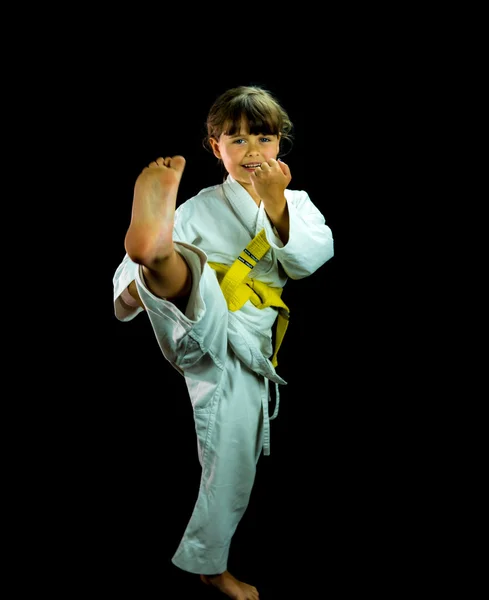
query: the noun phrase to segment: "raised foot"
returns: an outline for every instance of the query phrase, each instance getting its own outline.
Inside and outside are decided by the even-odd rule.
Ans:
[[[167,258],[173,252],[173,226],[178,188],[185,166],[185,158],[180,156],[159,158],[144,169],[137,178],[134,191],[131,221],[125,239],[125,249],[131,259],[140,264],[150,266],[153,262]]]

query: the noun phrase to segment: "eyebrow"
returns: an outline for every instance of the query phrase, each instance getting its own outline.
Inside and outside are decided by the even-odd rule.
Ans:
[[[253,134],[243,133],[238,133],[240,134],[235,134],[231,136],[228,136],[231,138],[248,136]],[[258,135],[267,136],[272,136],[276,134],[271,134],[261,133]]]

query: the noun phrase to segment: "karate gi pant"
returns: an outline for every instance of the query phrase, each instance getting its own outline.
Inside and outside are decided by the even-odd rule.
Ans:
[[[172,561],[178,567],[189,572],[203,574],[216,574],[226,570],[232,537],[248,505],[255,478],[257,462],[264,444],[264,418],[268,422],[269,379],[253,370],[238,357],[229,342],[230,315],[214,272],[206,263],[205,255],[193,246],[178,242],[176,248],[186,260],[192,272],[192,289],[184,315],[172,302],[157,298],[146,288],[142,275],[142,270],[138,268],[133,276],[126,273],[125,277],[134,279],[162,352],[171,364],[185,377],[194,415],[198,455],[202,470],[200,486],[194,509]],[[243,342],[248,334],[233,323],[234,336]],[[252,359],[248,360],[245,354],[253,352],[247,344],[241,355],[252,366]]]

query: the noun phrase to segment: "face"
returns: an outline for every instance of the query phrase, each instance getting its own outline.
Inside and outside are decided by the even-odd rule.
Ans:
[[[242,125],[239,134],[228,136],[222,133],[218,141],[211,137],[210,142],[215,156],[223,161],[224,166],[228,173],[238,182],[254,197],[253,189],[250,178],[256,166],[271,159],[276,159],[279,151],[279,136],[273,135],[252,135],[248,133],[248,128]]]

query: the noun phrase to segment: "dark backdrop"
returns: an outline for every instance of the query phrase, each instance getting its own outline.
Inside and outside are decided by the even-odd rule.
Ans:
[[[33,578],[37,588],[61,587],[65,598],[84,592],[137,597],[194,598],[202,586],[170,563],[195,502],[200,474],[191,409],[183,381],[163,359],[144,313],[129,323],[118,322],[114,316],[112,277],[123,255],[135,179],[143,167],[159,155],[183,154],[187,160],[178,202],[222,180],[215,160],[202,146],[206,113],[215,98],[230,86],[257,83],[275,92],[295,123],[295,143],[286,160],[292,171],[291,188],[306,190],[333,230],[336,255],[308,279],[288,282],[283,295],[293,312],[277,370],[289,383],[283,387],[279,417],[271,423],[271,457],[261,457],[249,508],[234,538],[229,569],[259,587],[261,600],[288,597],[352,597],[370,588],[393,597],[390,581],[400,567],[415,573],[421,544],[405,563],[399,553],[425,504],[425,491],[409,484],[418,474],[402,457],[418,452],[419,436],[408,420],[424,423],[425,388],[417,386],[416,373],[421,336],[407,347],[405,331],[414,304],[424,300],[425,288],[405,277],[406,263],[416,273],[422,262],[413,258],[425,207],[433,200],[438,182],[427,190],[415,177],[429,170],[435,153],[431,138],[439,104],[429,102],[429,84],[442,61],[443,48],[434,44],[436,55],[419,79],[420,38],[407,16],[347,7],[344,20],[305,9],[303,21],[285,6],[244,7],[238,18],[204,4],[202,17],[182,3],[183,19],[173,20],[166,4],[162,12],[131,7],[129,25],[122,24],[122,9],[91,15],[79,9],[52,20],[54,31],[35,23],[39,37],[26,54],[25,68],[10,60],[16,82],[6,87],[5,97],[18,103],[18,120],[5,110],[6,125],[23,148],[19,154],[5,144],[5,151],[23,168],[15,182],[15,205],[26,211],[39,240],[34,252],[41,285],[31,284],[29,263],[5,255],[6,278],[15,288],[14,302],[24,298],[26,309],[8,312],[6,322],[26,323],[28,331],[15,340],[24,348],[6,347],[23,368],[14,379],[18,420],[4,421],[14,438],[9,451],[22,457],[21,467],[11,466],[20,485],[11,487],[23,513],[13,524],[30,535],[15,539],[39,566],[36,578],[25,568],[18,583]],[[32,257],[32,242],[23,234],[15,240]],[[5,218],[6,233],[14,233],[17,222]],[[42,213],[43,223],[32,218],[33,205]],[[30,167],[45,161],[36,179]],[[398,248],[410,256],[404,263],[398,259]]]
[[[245,84],[261,84],[277,96],[294,123],[294,144],[285,159],[293,174],[289,188],[306,190],[332,229],[336,255],[307,279],[287,282],[283,295],[291,310],[291,320],[280,354],[279,374],[289,383],[281,388],[280,414],[271,424],[271,457],[261,457],[251,502],[233,542],[229,568],[237,576],[260,585],[265,600],[284,586],[286,574],[325,569],[339,586],[345,577],[355,587],[359,581],[348,576],[351,570],[369,576],[364,566],[372,538],[371,508],[379,502],[378,485],[384,474],[377,461],[383,452],[374,426],[381,410],[373,383],[380,367],[372,358],[375,345],[369,313],[371,304],[368,272],[371,261],[366,204],[380,198],[375,167],[380,144],[376,119],[385,96],[371,97],[376,87],[368,71],[356,63],[358,71],[317,70],[315,77],[296,69],[292,75],[211,77],[206,73],[181,74],[177,80],[133,67],[115,69],[98,65],[97,80],[86,87],[80,77],[79,98],[68,125],[73,138],[83,140],[76,154],[80,186],[77,207],[82,243],[80,264],[72,280],[80,304],[70,316],[78,325],[82,346],[68,369],[75,393],[56,416],[66,423],[60,435],[73,451],[67,458],[71,498],[78,508],[66,535],[79,539],[92,575],[102,575],[104,590],[157,592],[164,583],[194,586],[194,580],[170,564],[196,500],[200,473],[191,407],[182,377],[164,360],[145,314],[125,324],[114,316],[112,278],[124,254],[124,237],[130,218],[134,183],[140,171],[158,156],[182,154],[187,160],[176,204],[223,180],[216,159],[202,147],[207,112],[215,98],[229,87]]]

